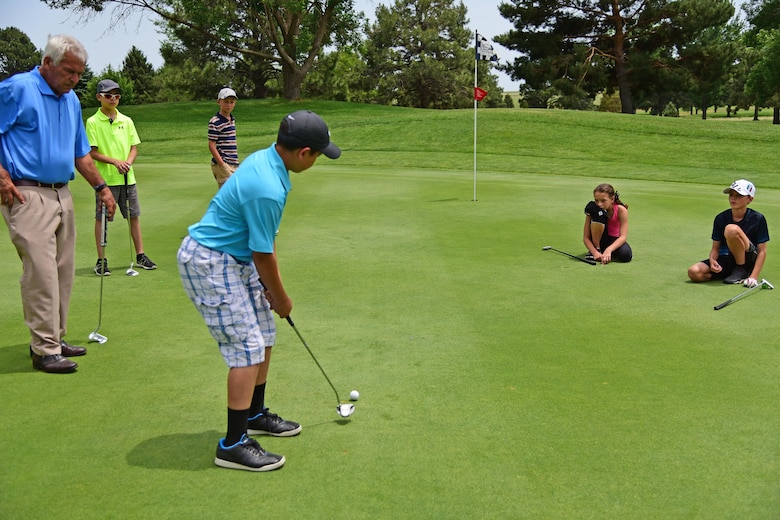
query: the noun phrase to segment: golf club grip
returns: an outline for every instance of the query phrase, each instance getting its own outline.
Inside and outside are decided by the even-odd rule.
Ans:
[[[101,204],[101,228],[100,243],[101,247],[105,247],[107,244],[107,236],[108,228],[107,209],[105,204]]]
[[[716,306],[714,306],[714,310],[720,310],[728,305],[733,302],[730,300],[725,302],[724,302]]]

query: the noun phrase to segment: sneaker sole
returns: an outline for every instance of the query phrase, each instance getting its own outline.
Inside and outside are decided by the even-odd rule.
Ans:
[[[278,437],[289,437],[298,435],[302,431],[302,426],[298,426],[298,428],[278,433],[270,432],[264,430],[248,429],[247,432],[248,435],[266,435]]]
[[[104,275],[96,271],[95,270],[95,274],[98,276],[111,276],[111,272],[109,271],[104,274]]]
[[[214,461],[215,465],[223,468],[243,470],[257,472],[262,472],[271,471],[280,468],[285,464],[286,460],[283,455],[280,460],[277,462],[259,467],[252,467],[221,459],[216,457]]]
[[[148,267],[140,264],[136,264],[137,267],[140,267],[146,270],[153,270],[157,269],[157,267],[156,265],[152,267]]]

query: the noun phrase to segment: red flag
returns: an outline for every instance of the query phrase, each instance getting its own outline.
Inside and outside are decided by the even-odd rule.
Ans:
[[[474,99],[478,101],[482,100],[487,96],[488,92],[478,87],[474,87]]]

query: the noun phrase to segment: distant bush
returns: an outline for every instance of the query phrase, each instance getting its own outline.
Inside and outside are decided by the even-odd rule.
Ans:
[[[679,111],[678,109],[673,102],[670,101],[666,106],[661,114],[665,117],[679,117]]]
[[[600,101],[598,110],[602,112],[622,113],[622,107],[620,99],[617,93],[611,94],[603,94]]]

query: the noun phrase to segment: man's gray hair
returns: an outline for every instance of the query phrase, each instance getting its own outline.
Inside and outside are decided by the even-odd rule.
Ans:
[[[83,45],[74,37],[67,35],[55,35],[49,37],[47,44],[44,50],[41,64],[47,56],[53,61],[54,65],[58,65],[62,60],[66,53],[70,52],[77,58],[85,64],[87,63],[88,55]]]

